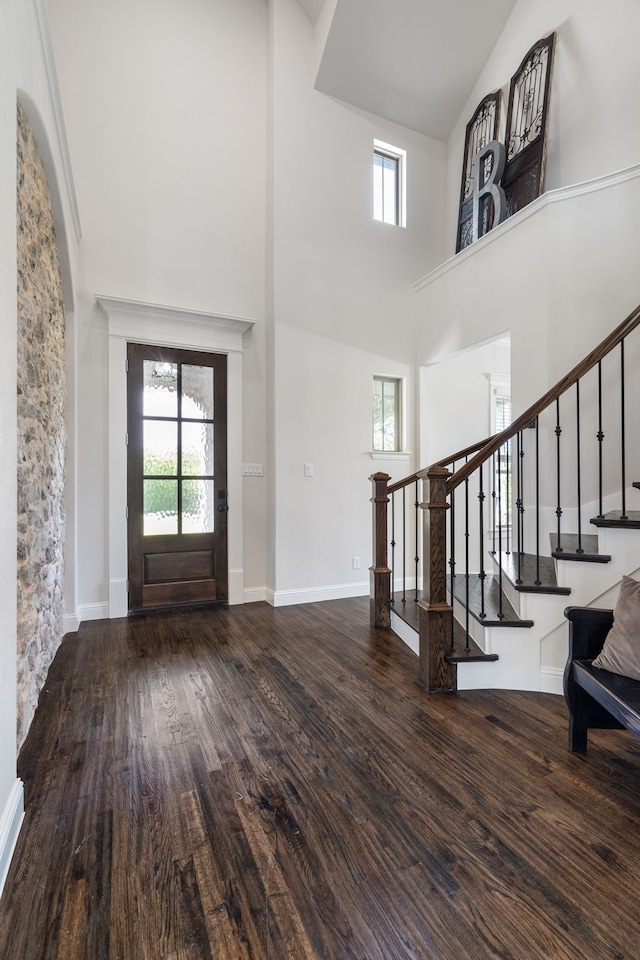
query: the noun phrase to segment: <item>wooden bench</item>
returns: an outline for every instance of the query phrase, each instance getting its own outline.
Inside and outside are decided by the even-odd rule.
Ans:
[[[613,623],[613,611],[593,608],[569,607],[564,611],[569,623],[569,654],[564,674],[564,691],[569,710],[569,750],[573,752],[585,752],[587,748],[587,733],[589,729],[627,729],[640,738],[640,681],[593,667],[591,662],[601,650],[605,639]]]

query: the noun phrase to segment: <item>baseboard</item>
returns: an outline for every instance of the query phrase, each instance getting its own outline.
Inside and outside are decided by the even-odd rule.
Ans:
[[[108,619],[109,617],[109,603],[95,603],[91,604],[80,605],[78,611],[78,618],[80,623],[91,620]]]
[[[64,635],[77,632],[79,625],[79,619],[77,615],[73,614],[74,615],[65,615],[63,623],[63,629]]]
[[[563,684],[564,670],[559,668],[548,668],[542,667],[540,671],[540,688],[541,692],[564,695]]]
[[[23,784],[20,779],[16,779],[0,819],[0,894],[2,893],[24,816],[23,789]]]
[[[243,592],[244,603],[250,603],[264,601],[272,602],[269,598],[269,594],[273,595],[273,592],[268,590],[266,587],[261,587],[257,588],[245,588]]]
[[[237,605],[245,602],[244,591],[244,573],[242,567],[228,570],[228,601],[229,605]]]
[[[333,585],[329,586],[277,591],[269,591],[273,599],[267,598],[275,607],[331,600],[365,596],[369,596],[369,581],[356,583]]]

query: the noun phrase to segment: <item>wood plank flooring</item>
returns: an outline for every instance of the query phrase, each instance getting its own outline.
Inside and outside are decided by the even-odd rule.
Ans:
[[[640,955],[640,743],[623,731],[592,732],[586,757],[568,754],[565,702],[552,695],[479,691],[429,696],[416,683],[416,659],[393,634],[368,628],[368,600],[349,600],[275,609],[263,604],[90,623],[64,641],[53,665],[18,766],[26,791],[26,817],[0,905],[0,956],[5,960],[440,960],[637,960]]]

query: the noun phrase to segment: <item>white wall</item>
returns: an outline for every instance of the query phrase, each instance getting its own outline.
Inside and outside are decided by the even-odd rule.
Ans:
[[[275,596],[302,596],[306,589],[359,583],[366,593],[371,549],[370,474],[382,469],[398,479],[414,470],[415,460],[387,464],[370,460],[373,374],[386,373],[407,378],[410,415],[409,450],[417,452],[413,416],[415,393],[414,343],[417,305],[410,284],[426,261],[436,266],[442,255],[444,145],[320,94],[312,88],[315,42],[312,26],[294,0],[274,0],[272,13],[274,106],[273,263],[274,370],[273,399],[275,415],[274,459],[276,474],[274,496]],[[408,209],[406,229],[372,220],[372,151],[376,137],[407,151]],[[314,479],[303,477],[303,462],[314,462]],[[361,557],[360,572],[351,570],[352,555]]]
[[[255,330],[245,338],[243,427],[244,461],[265,462],[265,367],[264,344],[266,100],[266,6],[263,0],[115,0],[107,4],[92,0],[49,0],[51,25],[83,225],[86,277],[77,310],[79,507],[79,603],[85,616],[102,615],[107,598],[107,343],[105,317],[94,307],[94,293],[259,320]],[[265,581],[265,481],[245,482],[245,585],[262,586]]]
[[[498,340],[465,351],[421,370],[420,465],[433,463],[490,435],[491,431],[491,376],[499,376],[508,380],[510,376],[510,338],[506,335]],[[456,438],[452,446],[452,435]]]

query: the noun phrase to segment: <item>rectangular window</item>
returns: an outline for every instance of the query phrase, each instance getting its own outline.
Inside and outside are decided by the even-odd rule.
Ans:
[[[401,420],[401,379],[375,376],[373,386],[373,451],[396,452],[401,450],[402,425]]]
[[[375,140],[373,156],[373,216],[376,220],[395,225],[405,226],[405,204],[406,152],[391,145]]]

